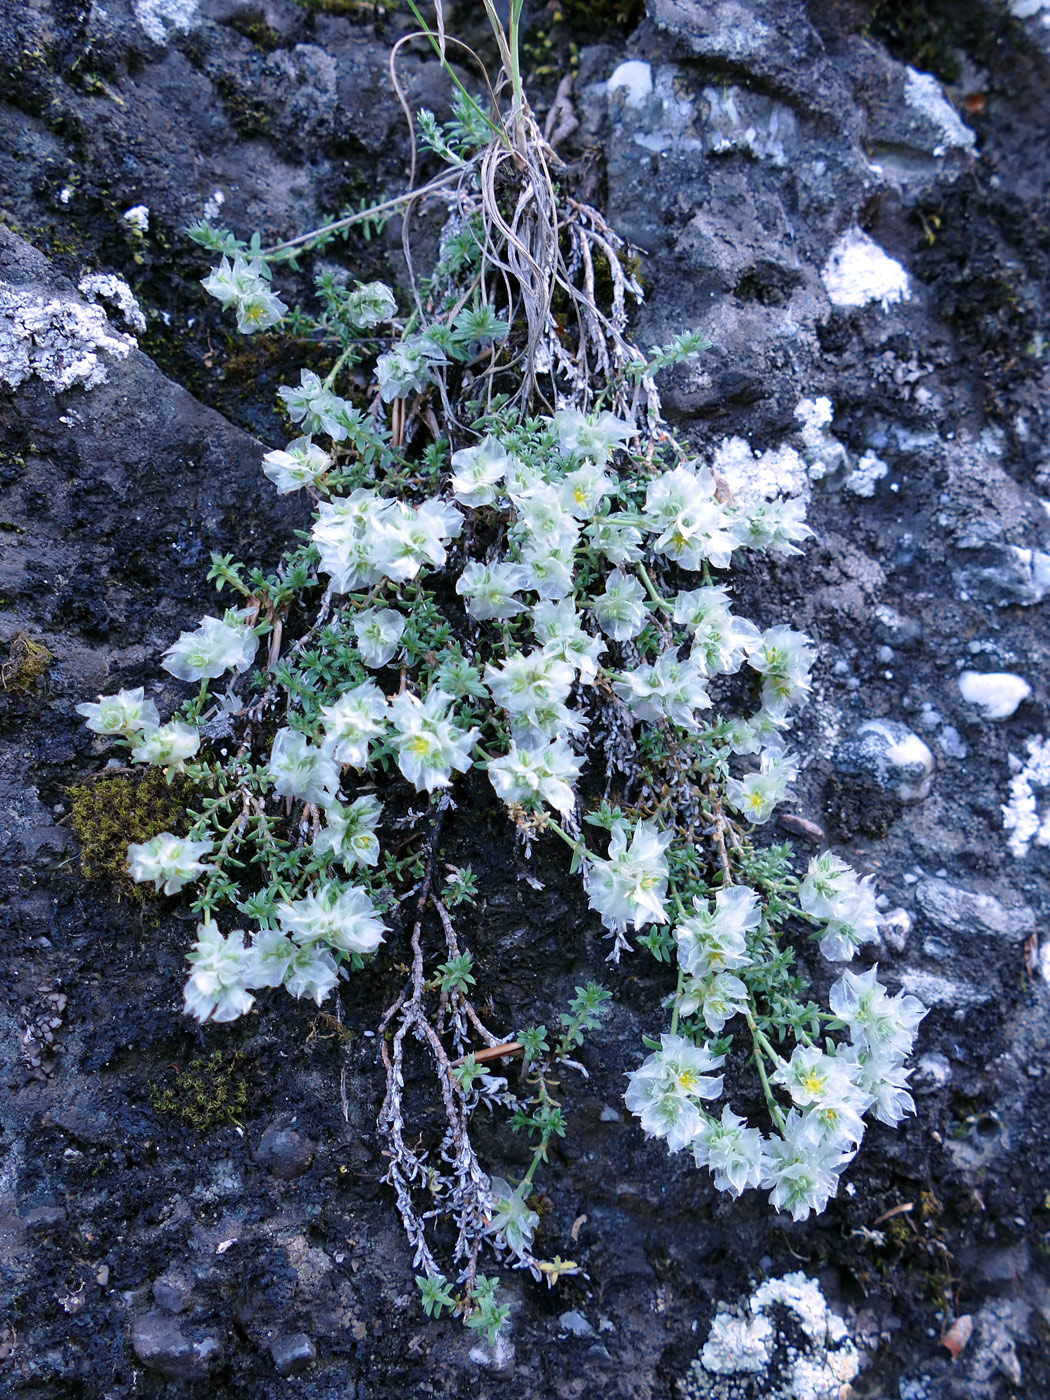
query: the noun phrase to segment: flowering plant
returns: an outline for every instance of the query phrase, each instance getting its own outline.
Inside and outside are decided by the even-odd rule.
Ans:
[[[594,983],[579,989],[551,1045],[545,1025],[494,1034],[470,1001],[475,972],[449,910],[477,888],[463,868],[440,890],[435,877],[452,790],[465,773],[483,771],[525,853],[553,861],[560,842],[608,936],[612,962],[640,947],[670,969],[665,1026],[629,1079],[624,1100],[646,1134],[692,1156],[730,1196],[757,1187],[797,1220],[826,1207],[863,1136],[865,1114],[895,1125],[912,1107],[905,1064],[924,1010],[913,997],[891,997],[871,970],[840,972],[825,1010],[809,999],[786,938],[805,930],[829,961],[846,962],[877,932],[873,885],[828,851],[797,875],[788,847],[760,848],[755,840],[800,771],[785,737],[811,688],[813,643],[781,622],[765,627],[734,612],[729,570],[741,554],[794,555],[810,532],[799,499],[738,503],[716,472],[713,446],[678,443],[661,420],[655,373],[698,348],[695,336],[643,355],[625,338],[627,296],[640,296],[617,239],[594,209],[556,202],[545,144],[523,99],[514,62],[518,0],[506,35],[497,25],[513,97],[508,111],[461,98],[454,125],[421,124],[429,145],[451,168],[403,203],[440,193],[450,211],[439,262],[404,318],[393,290],[376,281],[348,291],[321,273],[322,316],[297,323],[340,348],[325,379],[309,368],[281,392],[291,440],[262,456],[261,470],[282,495],[304,490],[314,503],[311,529],[271,576],[215,555],[210,578],[241,605],[180,635],[163,656],[164,669],[200,688],[166,726],[140,688],[79,707],[92,730],[131,747],[132,761],[184,772],[204,796],[184,838],[165,833],[128,851],[131,876],[171,895],[195,884],[199,926],[184,1003],[199,1020],[229,1021],[249,1011],[262,988],[321,1003],[396,938],[409,965],[407,985],[377,1025],[387,1088],[379,1123],[428,1313],[457,1305],[470,1325],[494,1331],[505,1311],[477,1263],[483,1243],[547,1280],[574,1266],[545,1264],[533,1251],[540,1220],[527,1202],[534,1172],[566,1125],[551,1074],[597,1025],[607,994]],[[203,285],[251,331],[277,323],[287,308],[270,289],[271,267],[330,242],[335,226],[267,249],[202,225],[194,235],[223,258]],[[532,1142],[532,1165],[516,1185],[484,1172],[470,1139],[470,1116],[481,1102],[506,1105]],[[409,1043],[418,1040],[432,1059],[448,1126],[439,1154],[409,1144],[402,1090]],[[755,1127],[723,1100],[723,1067],[751,1061],[767,1111]],[[455,1298],[433,1252],[427,1227],[437,1203],[457,1219]],[[495,202],[493,171],[508,160],[533,192],[512,228]],[[394,821],[426,793],[422,851],[399,857]],[[572,354],[550,309],[555,284],[571,302],[580,334]],[[585,271],[599,252],[610,268],[612,299],[599,306]],[[494,1072],[510,1054],[523,1057],[524,1090]],[[269,639],[265,666],[249,676],[262,635]],[[618,805],[596,796],[616,783]],[[423,951],[435,937],[444,962]]]

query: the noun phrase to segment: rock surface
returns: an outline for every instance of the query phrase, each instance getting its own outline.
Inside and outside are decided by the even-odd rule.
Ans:
[[[0,4],[0,547],[0,649],[28,633],[52,653],[45,679],[0,695],[0,832],[7,968],[0,1008],[5,1103],[0,1176],[0,1376],[11,1396],[286,1396],[283,1364],[307,1367],[291,1385],[310,1400],[429,1393],[523,1400],[677,1400],[719,1309],[809,1258],[856,1345],[869,1395],[943,1400],[1050,1395],[1045,1163],[1050,1152],[1047,971],[1046,715],[1050,280],[1044,212],[1050,203],[1050,33],[1034,5],[983,0],[876,7],[858,0],[651,0],[633,28],[531,6],[529,42],[541,111],[576,45],[578,134],[561,152],[640,253],[647,294],[635,330],[644,345],[699,326],[713,348],[668,376],[665,405],[699,450],[806,493],[816,538],[799,560],[753,563],[733,578],[745,614],[807,630],[821,645],[795,812],[877,881],[900,918],[884,936],[882,973],[932,1007],[920,1033],[917,1116],[898,1132],[872,1131],[844,1194],[815,1228],[776,1218],[754,1193],[734,1205],[640,1133],[622,1107],[622,1083],[663,983],[637,960],[606,979],[617,1000],[607,1035],[586,1051],[591,1079],[566,1087],[569,1135],[553,1149],[543,1247],[581,1264],[551,1292],[512,1272],[513,1339],[488,1348],[454,1324],[423,1320],[376,1140],[375,1007],[397,979],[388,969],[344,993],[346,1044],[302,1005],[269,1004],[237,1027],[193,1027],[178,1006],[190,925],[165,905],[131,906],[76,874],[67,788],[98,770],[101,753],[73,710],[105,689],[144,684],[160,707],[176,700],[155,666],[160,651],[215,598],[204,578],[212,549],[268,564],[305,517],[263,482],[260,446],[284,445],[273,392],[302,362],[294,342],[244,348],[198,286],[207,264],[182,231],[204,214],[241,232],[290,237],[336,209],[402,188],[408,149],[385,67],[402,20],[355,5],[156,0]],[[573,887],[534,891],[491,865],[488,798],[469,788],[455,856],[482,872],[489,899],[481,945],[510,978],[493,993],[509,1029],[538,1005],[565,1004],[600,940]],[[881,766],[840,761],[870,722],[901,727],[936,760],[935,781]],[[990,720],[959,691],[962,672],[1023,676],[1031,694],[1009,713]],[[399,276],[399,228],[332,252],[354,277]],[[428,49],[409,45],[399,72],[411,100],[439,109],[449,100]],[[215,1117],[191,1122],[169,1107],[188,1068],[208,1085]],[[90,275],[124,279],[147,327],[79,289]],[[482,1145],[508,1174],[524,1169],[521,1144],[494,1129]],[[935,1340],[957,1315],[974,1316],[973,1338],[954,1362]]]

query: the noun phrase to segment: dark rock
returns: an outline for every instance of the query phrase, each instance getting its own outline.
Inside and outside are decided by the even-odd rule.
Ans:
[[[281,1376],[286,1377],[296,1375],[307,1369],[316,1356],[316,1347],[309,1337],[301,1333],[285,1336],[271,1342],[270,1350],[276,1369]]]
[[[175,1269],[170,1269],[153,1282],[152,1289],[154,1300],[161,1309],[173,1315],[181,1313],[189,1307],[192,1300],[193,1282],[184,1274]]]
[[[136,1356],[143,1365],[171,1379],[191,1381],[204,1380],[220,1361],[222,1349],[219,1339],[210,1333],[202,1333],[197,1339],[186,1335],[172,1318],[164,1312],[155,1311],[135,1319],[131,1328],[131,1343]]]
[[[254,1157],[255,1161],[269,1170],[271,1174],[283,1180],[291,1180],[305,1173],[311,1164],[316,1150],[313,1142],[304,1134],[277,1124],[271,1124],[264,1133]]]
[[[919,802],[929,795],[932,786],[935,763],[933,755],[922,739],[902,723],[884,718],[864,721],[835,753],[835,765],[839,773],[855,780],[858,786],[866,786],[903,804]]]

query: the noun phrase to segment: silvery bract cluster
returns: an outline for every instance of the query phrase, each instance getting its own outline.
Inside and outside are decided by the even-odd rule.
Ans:
[[[823,1209],[861,1141],[866,1115],[894,1126],[912,1107],[906,1062],[923,1009],[914,997],[890,996],[871,971],[841,973],[827,1010],[777,1014],[765,999],[786,908],[808,927],[828,960],[848,961],[877,931],[873,885],[830,852],[813,858],[804,877],[779,876],[778,899],[742,880],[737,857],[752,828],[767,823],[800,770],[788,743],[794,711],[810,692],[814,649],[808,637],[782,624],[764,629],[736,614],[724,572],[742,550],[792,556],[810,533],[797,499],[735,503],[707,466],[624,417],[566,405],[546,418],[488,417],[423,485],[384,491],[384,470],[401,466],[384,427],[369,438],[363,415],[306,368],[298,385],[279,391],[298,435],[263,458],[263,471],[281,495],[307,489],[316,505],[305,551],[324,591],[325,633],[333,649],[300,685],[290,658],[268,678],[286,701],[222,771],[243,806],[213,804],[186,838],[165,833],[129,849],[130,874],[169,895],[199,882],[201,921],[184,999],[198,1019],[231,1020],[249,1010],[259,989],[280,986],[320,1004],[342,977],[381,946],[392,898],[375,776],[394,765],[414,793],[440,794],[476,765],[529,842],[549,828],[572,845],[588,900],[611,937],[613,959],[639,941],[675,968],[670,1030],[630,1078],[625,1100],[648,1134],[692,1155],[732,1195],[757,1186],[797,1219]],[[240,588],[245,604],[178,636],[161,663],[171,676],[202,686],[182,717],[165,724],[139,688],[78,707],[93,731],[128,743],[133,761],[182,772],[203,747],[207,717],[245,713],[235,687],[256,660],[259,638],[284,614],[227,569],[219,578]],[[655,808],[581,812],[579,783],[592,758],[640,773],[640,747],[625,754],[623,735],[665,764]],[[443,341],[420,330],[397,340],[376,360],[377,406],[424,393],[448,363]],[[261,263],[236,256],[204,282],[248,329],[263,328],[284,313]],[[736,1034],[759,1064],[772,1127],[766,1133],[717,1101]],[[495,1228],[519,1256],[528,1251],[536,1221],[520,1192],[497,1182]],[[342,315],[362,331],[394,315],[390,289],[372,283],[349,295]],[[678,817],[678,802],[702,811],[702,837],[723,842],[706,884],[696,865],[696,832]],[[250,830],[261,845],[255,887],[226,858]],[[729,677],[755,697],[749,712],[725,714]],[[208,683],[225,675],[229,687],[219,706],[206,711]],[[223,933],[213,915],[225,901],[244,927]],[[606,833],[586,845],[581,816]],[[217,771],[198,760],[204,785]]]

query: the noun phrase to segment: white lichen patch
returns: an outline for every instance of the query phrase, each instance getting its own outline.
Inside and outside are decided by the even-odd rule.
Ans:
[[[135,0],[134,11],[137,20],[147,36],[157,44],[165,45],[172,31],[188,32],[195,24],[198,8],[198,0]]]
[[[975,142],[975,134],[964,124],[937,81],[931,74],[907,67],[904,94],[906,103],[924,117],[941,132],[944,144],[933,151],[935,155],[944,154],[945,149],[952,148],[973,151]]]
[[[620,95],[628,107],[637,108],[642,106],[653,91],[652,67],[649,63],[638,60],[629,60],[621,63],[613,72],[608,80],[608,92],[610,96]]]
[[[125,211],[122,217],[124,222],[139,233],[144,234],[149,231],[149,218],[150,212],[147,205],[136,205]]]
[[[1050,25],[1050,0],[1008,0],[1009,9],[1018,18],[1025,19],[1041,16],[1044,24]]]
[[[1010,800],[1002,808],[1004,830],[1009,831],[1008,848],[1014,857],[1020,859],[1027,855],[1032,844],[1050,848],[1050,801],[1046,800],[1041,804],[1037,793],[1050,791],[1050,738],[1034,736],[1026,741],[1027,761],[1023,762],[1014,755],[1010,755],[1010,764],[1013,775],[1010,782]]]
[[[79,280],[78,289],[91,302],[107,302],[119,312],[125,323],[133,330],[143,334],[147,328],[146,321],[134,293],[125,281],[115,274],[89,274]]]
[[[806,464],[796,450],[787,444],[761,453],[754,452],[745,438],[731,437],[722,440],[710,463],[712,471],[726,482],[736,503],[744,506],[780,496],[801,496],[807,500],[810,493],[810,481]]]
[[[44,297],[0,280],[0,378],[13,389],[35,374],[55,393],[77,386],[90,390],[105,381],[108,372],[100,356],[104,353],[123,359],[138,344],[133,336],[115,331],[101,307],[55,297]]]
[[[845,483],[845,488],[855,495],[864,498],[870,498],[874,496],[878,481],[885,477],[889,470],[888,464],[874,453],[870,451],[862,456]]]
[[[1031,687],[1023,678],[1013,673],[997,672],[983,673],[967,670],[960,674],[958,681],[960,691],[965,701],[981,709],[986,719],[1003,719],[1011,717],[1022,703],[1031,693]]]
[[[764,1282],[740,1308],[715,1315],[705,1347],[678,1388],[683,1400],[796,1400],[848,1400],[850,1384],[859,1371],[859,1356],[842,1319],[829,1308],[817,1283],[798,1272]],[[798,1346],[799,1330],[806,1344]]]
[[[847,455],[844,447],[828,430],[834,415],[833,405],[828,397],[820,396],[813,399],[803,398],[796,406],[794,416],[800,425],[800,434],[803,444],[803,455],[809,480],[818,481],[833,473],[845,464]]]
[[[911,295],[907,273],[900,263],[891,258],[862,230],[852,228],[841,236],[832,249],[821,273],[822,280],[832,304],[841,307],[861,307],[877,302],[886,310],[893,304],[910,299]]]
[[[702,95],[709,106],[704,131],[708,151],[715,155],[743,152],[779,167],[787,166],[789,158],[786,143],[795,133],[797,126],[795,115],[788,107],[737,87],[709,87],[704,89]]]

